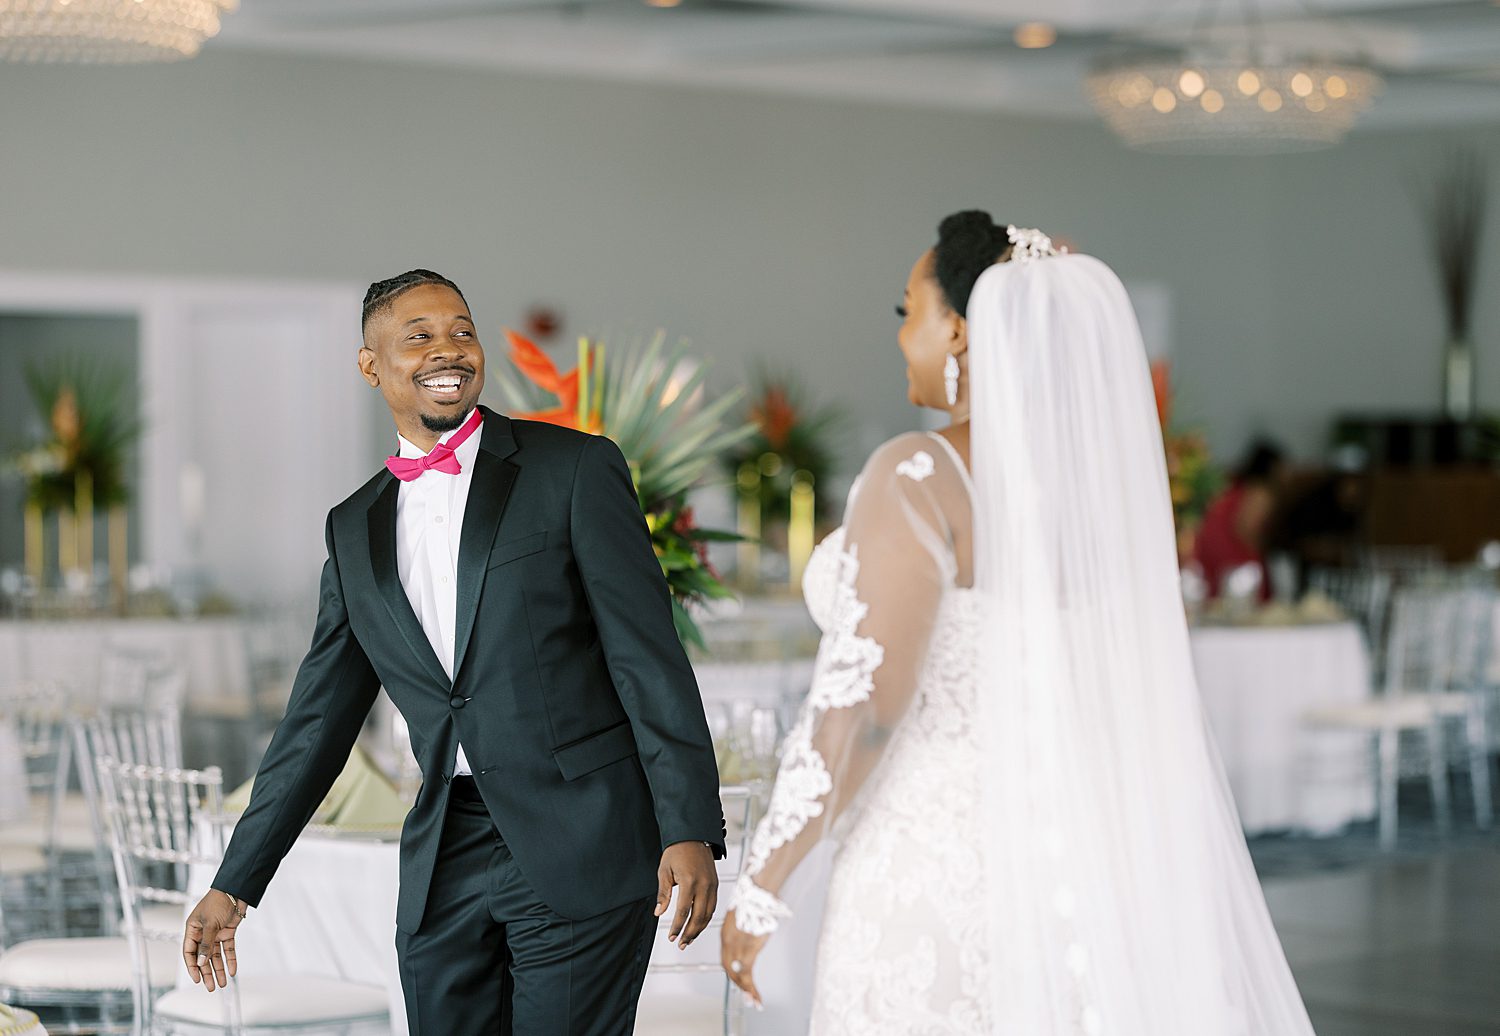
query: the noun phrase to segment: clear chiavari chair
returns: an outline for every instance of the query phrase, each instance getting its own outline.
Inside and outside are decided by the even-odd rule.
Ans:
[[[1390,571],[1367,567],[1339,569],[1321,568],[1309,572],[1308,585],[1310,590],[1320,593],[1332,600],[1350,617],[1360,624],[1372,659],[1378,663],[1383,654],[1394,579]]]
[[[65,928],[65,914],[59,858],[67,840],[66,793],[73,755],[66,728],[68,703],[61,687],[50,683],[27,683],[6,689],[0,696],[0,725],[5,728],[6,740],[19,758],[7,760],[7,780],[20,785],[5,789],[15,806],[17,815],[9,818],[0,831],[0,945],[42,934],[61,934]]]
[[[1488,824],[1488,764],[1481,740],[1476,751],[1473,738],[1484,733],[1482,720],[1475,720],[1474,659],[1488,648],[1478,635],[1471,637],[1464,629],[1478,608],[1472,588],[1432,583],[1430,578],[1422,585],[1398,590],[1394,597],[1384,659],[1384,675],[1377,692],[1365,701],[1313,710],[1305,718],[1313,728],[1353,730],[1369,735],[1374,745],[1380,843],[1387,850],[1395,848],[1398,830],[1398,789],[1401,776],[1420,767],[1428,782],[1440,833],[1450,830],[1452,813],[1449,783],[1449,726],[1460,725],[1482,823]]]
[[[97,857],[95,873],[100,884],[101,914],[105,934],[115,934],[124,919],[110,850],[107,810],[97,776],[97,761],[106,757],[121,762],[177,770],[183,767],[180,713],[174,708],[136,708],[118,707],[103,709],[73,723],[79,776],[96,832]],[[158,905],[148,912],[152,927],[173,929],[181,925],[181,912],[168,905]]]
[[[1497,597],[1493,578],[1486,573],[1464,573],[1446,593],[1449,600],[1452,645],[1441,677],[1442,693],[1451,700],[1451,724],[1458,729],[1457,750],[1442,762],[1468,768],[1476,825],[1485,830],[1493,824],[1493,805],[1490,756],[1490,672],[1495,650],[1494,637]]]
[[[304,976],[243,975],[229,979],[225,989],[211,994],[201,987],[177,988],[159,996],[157,955],[164,949],[171,962],[165,974],[172,977],[183,964],[180,952],[183,930],[180,922],[168,933],[151,924],[153,908],[166,904],[182,919],[195,898],[191,876],[194,868],[215,869],[228,842],[229,822],[223,810],[222,774],[216,767],[201,771],[120,762],[105,756],[96,760],[98,783],[109,821],[110,845],[124,910],[126,934],[135,962],[134,1002],[140,1032],[166,1036],[210,1034],[288,1034],[313,1031],[346,1036],[389,1033],[388,1006],[385,989],[333,979]]]
[[[653,957],[648,967],[648,975],[718,974],[722,972],[719,953],[720,936],[728,906],[725,900],[737,881],[745,859],[756,819],[756,798],[753,788],[727,785],[719,789],[727,827],[727,858],[718,862],[720,901],[712,921],[692,947],[683,952],[666,940],[676,903],[663,916],[659,924]],[[723,1036],[738,1036],[742,1030],[745,1006],[743,994],[725,976],[718,1010]],[[671,1020],[642,1017],[638,1022],[637,1032],[655,1031],[649,1027],[656,1024],[663,1028],[674,1025],[686,1033],[684,1025],[703,1024],[708,1020]]]

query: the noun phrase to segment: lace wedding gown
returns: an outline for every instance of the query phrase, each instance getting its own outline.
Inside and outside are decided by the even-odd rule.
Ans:
[[[735,926],[752,935],[768,935],[791,913],[779,896],[794,868],[826,834],[838,842],[818,947],[811,1025],[813,1036],[1305,1036],[1313,1031],[1265,904],[1199,697],[1180,592],[1166,464],[1145,351],[1126,290],[1108,266],[1089,256],[1049,256],[999,263],[980,276],[967,308],[974,478],[942,436],[902,435],[874,453],[851,492],[843,526],[818,548],[803,584],[809,608],[824,632],[809,697],[783,751],[781,770],[736,890]]]
[[[816,547],[803,580],[807,606],[823,633],[813,684],[799,721],[788,736],[772,800],[753,840],[736,907],[739,928],[766,931],[788,912],[760,883],[774,853],[799,859],[830,828],[841,844],[830,884],[818,952],[812,1024],[813,1035],[894,1033],[969,1034],[990,1032],[981,887],[983,871],[976,839],[964,837],[980,823],[983,754],[975,723],[980,608],[974,591],[961,585],[969,577],[970,490],[963,463],[943,436],[912,433],[895,439],[876,453],[852,490],[844,524]]]

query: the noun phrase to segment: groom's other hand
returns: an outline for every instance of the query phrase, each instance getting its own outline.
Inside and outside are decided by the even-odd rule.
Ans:
[[[680,842],[667,847],[663,854],[658,871],[659,889],[655,914],[659,918],[667,911],[674,886],[679,889],[677,909],[669,932],[669,941],[679,941],[679,949],[685,950],[707,927],[716,908],[719,881],[711,849],[703,842]]]
[[[236,899],[221,891],[211,888],[187,918],[183,948],[183,954],[188,973],[195,983],[202,982],[208,992],[227,985],[227,977],[236,975],[235,930],[245,915],[242,905]]]

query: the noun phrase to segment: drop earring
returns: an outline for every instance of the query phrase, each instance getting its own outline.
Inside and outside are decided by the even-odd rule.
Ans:
[[[955,355],[949,354],[945,360],[944,369],[944,376],[947,404],[951,407],[957,404],[958,398],[958,388],[960,376],[960,369],[958,361]]]

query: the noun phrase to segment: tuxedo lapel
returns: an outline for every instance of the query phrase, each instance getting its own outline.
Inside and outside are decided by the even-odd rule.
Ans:
[[[383,486],[368,511],[368,530],[371,561],[376,583],[390,616],[410,649],[418,657],[429,674],[444,688],[451,687],[451,682],[434,652],[401,584],[397,564],[396,539],[397,501],[400,482],[393,476],[387,475]]]
[[[516,464],[507,459],[517,449],[509,419],[484,408],[484,426],[467,499],[460,541],[457,578],[455,649],[453,671],[456,678],[461,669],[486,575],[488,556],[519,470]]]

